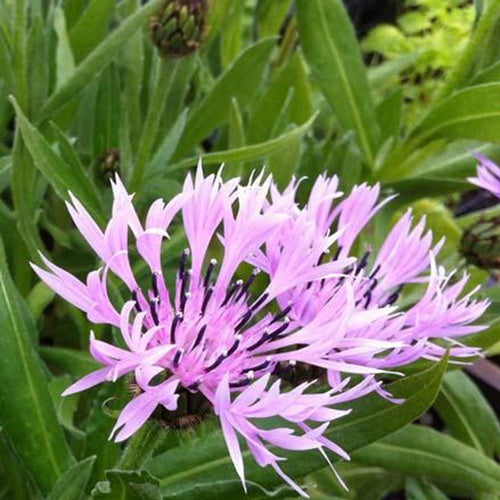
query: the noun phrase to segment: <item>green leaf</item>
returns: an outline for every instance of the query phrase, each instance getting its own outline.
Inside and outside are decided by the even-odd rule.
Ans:
[[[68,38],[68,35],[66,27],[66,22],[62,8],[58,7],[55,9],[54,20],[54,29],[56,32],[58,40],[56,52],[56,88],[59,88],[70,77],[74,70],[75,64]]]
[[[381,143],[385,142],[389,137],[399,138],[402,120],[403,102],[403,94],[402,89],[399,89],[389,95],[381,101],[376,108],[378,120],[381,132]]]
[[[89,480],[93,465],[96,457],[94,455],[79,462],[65,472],[58,481],[48,496],[46,500],[80,500],[84,495],[88,480]]]
[[[445,495],[437,488],[433,485],[421,480],[417,480],[413,478],[408,478],[406,482],[406,500],[447,500],[448,497]]]
[[[61,428],[58,424],[56,415],[39,360],[30,339],[33,334],[28,331],[30,322],[23,318],[23,309],[20,298],[9,275],[3,247],[0,242],[0,321],[3,330],[0,336],[0,350],[4,359],[0,365],[0,422],[12,441],[19,455],[42,491],[47,494],[62,473],[74,462],[64,438]]]
[[[421,176],[420,178],[404,180],[395,182],[389,182],[384,185],[398,194],[398,198],[392,204],[393,207],[406,204],[425,197],[439,196],[467,190],[470,186],[464,181],[458,181]]]
[[[50,95],[45,105],[40,112],[39,120],[47,119],[67,103],[87,86],[107,65],[113,61],[126,44],[126,43],[135,32],[142,27],[149,16],[156,10],[163,0],[152,0],[120,24],[121,25],[110,34],[76,67],[72,75],[63,85]]]
[[[52,346],[48,347],[40,345],[39,350],[42,357],[48,364],[53,366],[62,372],[71,374],[73,377],[77,378],[82,377],[99,368],[101,366],[86,352],[80,351],[73,349]]]
[[[431,154],[426,157],[422,158],[417,155],[414,162],[411,158],[407,163],[403,163],[397,173],[398,177],[414,178],[418,177],[439,178],[443,180],[452,179],[459,181],[474,174],[478,162],[472,154],[473,151],[482,153],[487,156],[493,156],[500,153],[500,147],[486,144],[475,141],[455,141],[444,147],[440,147],[436,154]],[[392,172],[393,179],[396,174]]]
[[[146,471],[132,471],[110,470],[106,472],[106,481],[98,482],[92,493],[92,498],[108,500],[161,500],[162,498],[158,485],[158,481]]]
[[[344,6],[341,0],[297,0],[297,14],[300,40],[307,60],[323,92],[335,111],[339,121],[346,130],[355,130],[362,150],[369,165],[373,165],[377,145],[379,140],[377,123],[369,89],[366,73],[354,31]]]
[[[239,106],[237,100],[233,98],[231,104],[229,119],[228,134],[228,148],[232,149],[244,147],[246,144],[246,140],[244,123],[241,111]],[[240,163],[235,163],[231,164],[226,164],[226,171],[229,177],[242,177],[244,164]]]
[[[108,29],[109,25],[110,17],[116,4],[115,0],[92,0],[88,5],[76,24],[71,30],[70,35],[70,40],[76,60],[80,61],[95,48],[104,37]]]
[[[326,437],[337,443],[349,452],[361,448],[402,427],[420,416],[432,403],[438,392],[447,361],[445,359],[423,372],[394,382],[387,387],[395,397],[405,398],[405,402],[401,405],[390,403],[375,394],[359,399],[348,406],[354,409],[351,414],[341,419],[325,433]],[[187,498],[195,490],[197,500],[217,499],[225,495],[232,498],[241,493],[241,487],[235,477],[235,473],[221,434],[214,431],[203,438],[170,450],[152,459],[148,468],[155,477],[159,478],[162,491],[166,498]],[[305,476],[324,467],[326,463],[319,453],[311,452],[292,453],[281,450],[273,450],[288,459],[283,465],[285,472],[295,479]],[[265,488],[271,488],[281,485],[281,480],[269,467],[261,468],[252,461],[246,461],[246,475],[250,481],[256,483]],[[246,449],[243,453],[247,460],[251,455]]]
[[[185,128],[187,119],[188,110],[186,108],[180,115],[162,141],[157,151],[147,166],[145,172],[146,179],[163,173],[165,171],[169,171],[168,164],[175,151]]]
[[[460,371],[448,372],[444,378],[441,391],[435,403],[435,407],[446,424],[452,436],[488,456],[492,457],[500,451],[500,427],[494,412],[480,391],[466,374]]]
[[[289,122],[300,125],[309,119],[313,112],[311,90],[304,61],[300,53],[296,52],[287,63],[274,77],[270,85],[262,95],[252,107],[247,129],[248,133],[248,143],[251,144],[265,141],[273,137],[272,133],[276,123],[276,118],[281,112],[292,89],[294,90],[293,96],[289,106]]]
[[[490,83],[467,88],[459,91],[447,98],[429,112],[410,135],[410,139],[418,144],[433,138],[470,139],[485,141],[497,142],[500,135],[500,83]]]
[[[470,83],[471,86],[490,83],[495,82],[500,82],[500,61],[499,61],[474,75],[474,76]]]
[[[461,496],[474,496],[481,492],[500,492],[500,466],[474,449],[459,442],[451,437],[426,427],[411,425],[355,453],[354,457],[357,461],[370,465],[375,465],[416,477],[425,478],[431,481],[448,492],[457,493]]]
[[[288,147],[290,144],[294,144],[300,137],[302,137],[311,126],[314,120],[316,115],[313,115],[306,123],[287,132],[274,139],[258,144],[254,144],[232,150],[210,153],[201,156],[204,164],[219,164],[225,162],[231,163],[232,162],[252,161],[277,152]],[[199,157],[192,157],[179,162],[168,169],[169,172],[190,167],[197,163]]]
[[[265,38],[265,37],[278,35],[290,8],[291,0],[281,0],[277,1],[273,0],[259,0],[257,10],[258,22],[257,22],[259,38]]]
[[[103,214],[99,199],[92,183],[83,170],[65,162],[55,153],[41,133],[29,122],[22,112],[15,99],[11,97],[11,101],[15,109],[19,125],[23,139],[31,155],[36,166],[45,177],[51,184],[60,197],[64,200],[68,198],[68,191],[72,191],[87,208],[97,217],[103,220]]]
[[[277,41],[273,38],[261,41],[243,51],[230,67],[220,76],[212,89],[196,108],[192,110],[188,118],[184,134],[176,152],[176,158],[182,157],[207,136],[211,133],[214,128],[228,120],[231,101],[228,96],[235,98],[243,110],[255,95],[259,87],[271,52]]]

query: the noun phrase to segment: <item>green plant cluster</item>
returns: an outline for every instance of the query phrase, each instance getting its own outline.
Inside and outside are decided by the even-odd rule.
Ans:
[[[444,13],[444,0],[418,2],[418,8],[398,21],[403,32],[427,30],[430,9],[437,9],[439,30],[431,28],[433,38],[451,36],[460,43],[435,40],[434,54],[421,55],[416,36],[400,38],[402,50],[389,53],[381,64],[367,68],[342,0],[211,0],[204,29],[190,53],[176,58],[161,55],[151,41],[151,21],[165,5],[165,0],[0,0],[0,241],[0,497],[7,499],[193,499],[293,498],[291,492],[274,473],[247,460],[249,495],[243,494],[220,433],[211,420],[187,434],[170,431],[143,464],[129,463],[130,452],[107,439],[127,395],[126,383],[111,384],[63,399],[60,394],[73,380],[92,371],[97,365],[88,353],[89,323],[83,314],[61,300],[36,279],[27,262],[40,263],[39,249],[63,267],[81,276],[100,266],[68,218],[65,206],[70,191],[81,200],[102,227],[112,204],[108,178],[119,173],[143,216],[149,202],[161,196],[166,202],[178,193],[187,172],[202,158],[208,173],[225,163],[224,175],[247,178],[263,164],[283,188],[293,177],[306,177],[301,186],[304,198],[319,173],[339,174],[344,191],[361,182],[380,183],[383,195],[400,194],[366,231],[366,241],[376,249],[396,217],[409,207],[426,218],[436,237],[447,236],[441,259],[446,266],[472,273],[472,286],[487,283],[491,273],[468,263],[461,252],[463,234],[477,222],[500,216],[500,206],[454,218],[446,202],[471,188],[465,178],[475,173],[474,149],[500,161],[500,0],[491,0]],[[408,499],[456,497],[494,499],[500,489],[500,468],[493,458],[500,452],[499,424],[489,403],[465,372],[448,370],[446,358],[439,363],[418,363],[408,367],[409,376],[392,382],[389,390],[406,401],[397,406],[374,395],[355,402],[353,412],[330,428],[326,434],[354,455],[351,463],[336,464],[351,489],[343,492],[318,453],[292,453],[283,468],[317,498],[381,499],[387,493],[404,490]],[[403,72],[413,75],[433,64],[443,70],[442,85],[414,102],[415,116],[406,116],[403,99],[416,85],[393,85]],[[484,320],[490,327],[469,341],[490,353],[500,353],[500,291],[495,285],[480,292],[493,302]],[[164,274],[173,276],[186,241],[174,235],[163,247]],[[433,405],[445,424],[446,433],[413,423]],[[122,303],[129,293],[112,280],[109,289],[112,300]],[[96,325],[95,337],[109,340],[116,334],[109,326]],[[132,269],[139,280],[148,278],[143,263]],[[403,303],[412,304],[412,289],[403,294]]]
[[[408,120],[413,124],[423,109],[430,104],[444,82],[448,71],[455,63],[465,49],[474,24],[476,12],[472,1],[444,0],[440,2],[433,0],[405,0],[404,5],[404,13],[400,15],[394,25],[382,24],[371,30],[362,42],[362,49],[375,62],[379,59],[390,61],[407,56],[410,64],[400,72],[399,78],[394,79],[392,86],[404,84],[404,97],[407,103]]]

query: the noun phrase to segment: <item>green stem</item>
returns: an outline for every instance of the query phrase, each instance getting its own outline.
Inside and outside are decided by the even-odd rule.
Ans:
[[[448,96],[457,88],[464,83],[470,72],[475,58],[481,49],[483,42],[487,40],[500,16],[500,0],[491,0],[491,3],[480,19],[475,30],[472,35],[466,48],[462,56],[452,70],[437,97],[436,102],[440,101]]]
[[[153,91],[148,108],[147,113],[138,147],[135,163],[135,165],[130,184],[130,190],[139,190],[147,163],[150,159],[158,129],[163,113],[177,64],[176,62],[160,60]]]
[[[166,431],[159,426],[158,422],[153,420],[149,420],[136,432],[130,440],[118,464],[118,469],[125,470],[132,470],[141,469],[156,448],[164,437]]]

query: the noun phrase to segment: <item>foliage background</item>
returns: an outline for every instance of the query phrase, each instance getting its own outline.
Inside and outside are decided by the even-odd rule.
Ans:
[[[168,200],[180,190],[183,178],[201,155],[208,171],[226,162],[225,174],[247,177],[264,163],[282,187],[294,176],[307,176],[301,187],[304,198],[316,174],[339,174],[344,191],[361,182],[380,182],[385,193],[400,193],[364,234],[375,249],[394,220],[408,206],[427,216],[436,238],[448,237],[441,257],[446,267],[470,271],[474,284],[491,283],[480,292],[494,300],[486,319],[492,327],[470,342],[483,346],[492,357],[500,352],[498,316],[500,292],[491,277],[494,270],[474,267],[463,257],[463,235],[482,219],[499,215],[499,205],[457,217],[453,215],[476,164],[469,152],[476,150],[500,161],[500,0],[461,2],[442,0],[409,2],[395,26],[376,29],[396,31],[402,46],[383,47],[388,38],[371,31],[363,43],[367,63],[341,0],[211,0],[208,31],[199,53],[180,59],[161,58],[147,37],[148,19],[164,1],[112,0],[0,0],[0,234],[4,244],[0,253],[0,380],[0,496],[4,498],[192,498],[244,498],[219,432],[211,420],[188,435],[171,431],[141,470],[126,470],[119,446],[106,440],[127,391],[122,383],[63,399],[59,395],[72,380],[89,372],[95,364],[87,353],[89,325],[85,317],[35,280],[27,261],[40,262],[40,248],[62,266],[82,276],[98,264],[71,224],[64,205],[70,189],[102,224],[110,207],[109,176],[119,171],[141,211],[157,196]],[[452,496],[493,500],[500,489],[500,469],[493,459],[500,449],[498,421],[488,401],[465,372],[447,371],[444,363],[411,365],[408,378],[393,383],[393,393],[406,398],[406,404],[393,406],[373,396],[356,403],[354,412],[328,434],[353,453],[353,461],[337,465],[351,489],[344,493],[318,455],[291,456],[285,470],[306,485],[314,498],[382,498],[393,491],[412,499],[441,499]],[[284,498],[292,495],[272,474],[249,461],[249,498]],[[164,245],[164,267],[174,267],[185,243],[179,235]],[[444,31],[459,27],[453,53]],[[124,291],[117,282],[110,287],[115,301],[123,300]],[[98,325],[95,334],[106,339],[115,333]],[[437,16],[440,20],[432,30],[430,43],[427,22]],[[421,425],[411,424],[434,404]],[[438,84],[424,72],[439,70]],[[134,270],[140,277],[146,270],[139,265]],[[411,290],[402,298],[411,304]]]

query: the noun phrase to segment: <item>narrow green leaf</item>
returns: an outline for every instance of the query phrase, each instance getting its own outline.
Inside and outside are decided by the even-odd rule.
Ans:
[[[79,500],[85,496],[85,489],[90,476],[96,456],[91,456],[79,462],[65,472],[58,481],[45,500]]]
[[[68,35],[66,27],[66,22],[63,9],[60,7],[56,7],[54,15],[54,29],[57,35],[56,64],[56,88],[59,88],[64,82],[68,80],[74,70],[75,66],[74,58],[68,38]]]
[[[302,137],[311,126],[314,121],[316,114],[300,127],[296,127],[280,136],[274,139],[258,144],[254,144],[232,150],[210,153],[201,156],[204,164],[219,164],[225,162],[229,163],[233,162],[252,161],[277,152],[296,142],[301,137]],[[175,163],[168,171],[169,172],[190,167],[196,164],[198,160],[197,156]]]
[[[429,428],[413,425],[405,428],[392,435],[357,452],[354,456],[356,460],[369,465],[375,465],[416,477],[426,478],[447,491],[467,496],[474,496],[480,492],[500,492],[500,466],[474,449],[446,435]]]
[[[19,455],[42,491],[47,494],[62,473],[74,462],[57,421],[55,412],[39,360],[31,342],[28,328],[29,322],[24,319],[19,296],[9,275],[2,244],[0,242],[0,322],[4,327],[0,338],[0,350],[4,359],[0,366],[0,422],[12,441]]]
[[[417,480],[413,478],[408,478],[406,482],[406,500],[447,500],[448,497],[445,495],[437,488],[433,485],[426,482],[422,480]]]
[[[429,112],[410,135],[410,140],[419,144],[432,138],[441,137],[455,139],[476,139],[474,140],[496,142],[500,136],[500,83],[490,83],[463,89],[450,96]]]
[[[287,14],[290,8],[291,0],[281,0],[277,1],[273,0],[260,0],[258,3],[257,13],[258,19],[258,32],[259,38],[264,38],[270,36],[274,36],[278,35]]]
[[[154,156],[146,168],[145,177],[148,178],[161,174],[165,171],[169,171],[168,164],[172,157],[178,144],[186,125],[188,111],[186,108],[179,116],[177,120],[164,138]]]
[[[45,105],[40,112],[39,119],[42,120],[48,118],[66,104],[89,84],[109,63],[113,61],[126,44],[129,39],[136,31],[142,27],[147,19],[164,0],[152,0],[128,18],[115,30],[107,37],[78,65],[70,78],[58,89],[54,93],[50,95]]]
[[[440,363],[434,364],[430,369],[390,384],[388,388],[395,397],[405,398],[405,402],[400,405],[391,403],[374,394],[356,401],[348,406],[353,409],[352,413],[335,423],[325,434],[327,438],[337,443],[349,452],[363,447],[399,429],[420,416],[432,403],[438,392],[447,361],[443,359]],[[162,491],[166,498],[187,498],[195,490],[197,500],[214,500],[225,495],[235,499],[241,492],[241,486],[235,478],[235,473],[221,434],[216,431],[202,438],[166,452],[152,459],[148,470],[159,479]],[[295,479],[305,476],[324,467],[326,463],[319,453],[311,452],[292,453],[281,450],[273,450],[288,459],[283,465],[285,472]],[[281,480],[269,467],[261,468],[250,460],[246,464],[246,478],[264,488],[273,488],[281,484]],[[246,459],[250,454],[246,449],[243,453]]]
[[[300,125],[307,121],[314,112],[312,104],[312,94],[304,61],[300,52],[296,52],[287,63],[285,67],[275,74],[272,81],[268,87],[252,106],[247,128],[248,132],[248,143],[251,144],[265,141],[273,137],[272,133],[276,122],[276,118],[280,113],[291,90],[294,89],[293,98],[289,105],[289,122]]]
[[[230,149],[240,148],[246,146],[246,141],[244,125],[242,114],[239,106],[237,100],[233,98],[231,102],[231,106],[229,118],[228,147]],[[226,168],[229,176],[241,176],[243,172],[243,163],[239,162],[240,163],[227,164]]]
[[[245,2],[232,2],[230,5],[229,11],[226,15],[226,23],[224,28],[220,34],[220,55],[222,67],[225,68],[229,66],[237,57],[241,50],[243,30],[244,28],[244,20]]]
[[[71,46],[75,55],[76,61],[80,61],[95,48],[104,37],[109,27],[110,17],[116,4],[115,0],[91,0],[83,13],[75,25],[71,30],[70,35]]]
[[[150,96],[147,111],[138,145],[137,153],[130,183],[131,190],[139,190],[144,175],[144,171],[149,160],[154,147],[158,129],[173,79],[178,66],[177,61],[166,61],[161,59],[157,59],[155,80],[152,92]]]
[[[307,60],[325,95],[334,110],[341,125],[347,130],[355,130],[362,150],[369,166],[373,165],[377,145],[379,140],[377,124],[372,100],[370,94],[366,73],[354,30],[341,0],[297,0],[297,14],[300,40]]]
[[[62,200],[68,198],[68,191],[72,191],[89,210],[102,221],[103,215],[99,199],[92,183],[83,170],[70,166],[57,155],[43,136],[25,117],[15,99],[11,96],[11,101],[16,111],[17,118],[23,139],[31,155],[36,166],[44,176],[51,184]]]
[[[500,82],[500,60],[490,66],[474,75],[470,83],[471,86],[496,82]]]
[[[448,372],[444,378],[441,391],[436,401],[435,406],[441,417],[445,422],[452,436],[488,456],[492,457],[500,451],[500,426],[494,412],[480,391],[466,374],[460,371]]]
[[[381,101],[376,108],[378,120],[381,132],[381,143],[384,143],[389,137],[399,138],[401,128],[403,107],[403,94],[402,89],[399,89],[389,95]]]
[[[235,97],[243,110],[255,95],[260,85],[265,67],[275,43],[275,39],[266,39],[246,49],[221,76],[209,93],[203,100],[189,115],[185,131],[176,153],[176,158],[183,157],[187,153],[209,134],[214,128],[228,120],[231,100],[227,96]]]

